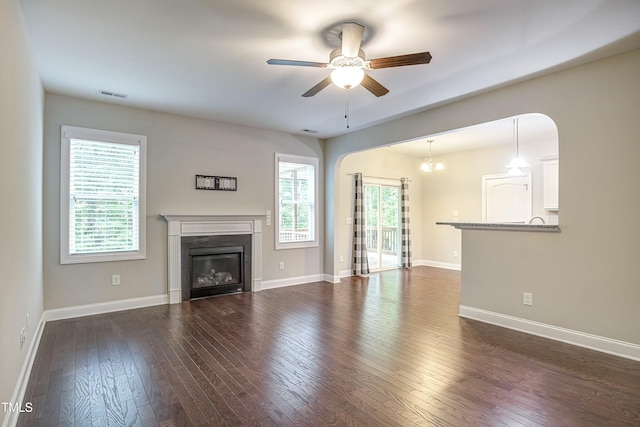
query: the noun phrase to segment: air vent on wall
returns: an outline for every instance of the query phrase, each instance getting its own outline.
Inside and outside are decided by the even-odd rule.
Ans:
[[[124,99],[125,99],[129,96],[126,94],[124,94],[111,91],[104,90],[100,90],[99,93],[102,95],[114,97]]]

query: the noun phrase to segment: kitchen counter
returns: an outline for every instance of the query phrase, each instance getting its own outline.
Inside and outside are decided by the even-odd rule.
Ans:
[[[471,222],[436,222],[436,225],[447,225],[452,226],[458,229],[483,230],[521,231],[536,232],[560,232],[559,225],[541,224],[511,223],[493,223]]]

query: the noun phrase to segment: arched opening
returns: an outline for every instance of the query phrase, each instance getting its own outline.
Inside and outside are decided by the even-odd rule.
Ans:
[[[460,231],[451,227],[436,226],[436,222],[527,222],[558,224],[558,132],[554,121],[544,114],[530,113],[401,142],[391,145],[346,155],[340,163],[337,186],[340,190],[338,216],[347,220],[336,220],[340,275],[348,275],[352,259],[353,174],[359,172],[369,178],[398,180],[402,177],[409,177],[412,250],[413,264],[459,269],[461,264],[461,246]],[[525,198],[529,203],[516,218],[511,217],[487,216],[486,178],[513,178],[507,166],[517,152],[530,166],[521,169],[521,180],[526,186]],[[433,164],[442,163],[445,170],[422,171],[420,166],[429,159],[429,147]],[[493,209],[500,207],[494,194]],[[491,218],[506,218],[506,221],[496,221]],[[518,126],[514,133],[514,120]],[[510,197],[502,192],[500,197]]]

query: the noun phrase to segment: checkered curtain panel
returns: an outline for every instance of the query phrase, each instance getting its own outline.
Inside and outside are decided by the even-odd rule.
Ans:
[[[408,178],[401,178],[401,204],[402,246],[401,250],[402,252],[401,256],[402,260],[402,266],[404,269],[412,266],[411,257],[410,224],[409,211],[409,197]]]
[[[355,186],[353,232],[353,275],[360,275],[369,273],[369,268],[367,256],[366,237],[366,223],[362,174],[357,172],[354,176]]]

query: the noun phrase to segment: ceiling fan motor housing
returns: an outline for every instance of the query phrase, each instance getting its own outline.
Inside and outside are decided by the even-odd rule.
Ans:
[[[329,67],[334,68],[346,67],[367,68],[367,63],[365,60],[365,54],[363,50],[359,48],[358,56],[352,58],[342,55],[342,49],[338,48],[333,50],[330,55]]]

